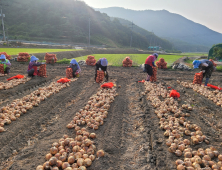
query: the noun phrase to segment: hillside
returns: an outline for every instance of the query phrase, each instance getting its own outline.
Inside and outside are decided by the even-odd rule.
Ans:
[[[130,47],[131,32],[133,36],[133,47],[145,49],[149,46],[149,42],[146,37],[138,33],[132,32],[130,28],[122,25],[117,19],[111,20],[110,17],[95,10],[88,6],[84,2],[69,0],[30,0],[9,0],[11,1],[2,0],[3,4],[7,4],[9,6],[4,6],[3,11],[6,15],[5,22],[6,28],[11,39],[19,39],[61,42],[68,42],[88,44],[89,40],[88,38],[89,30],[89,17],[91,21],[91,25],[90,29],[91,37],[90,42],[94,45],[106,45],[109,47]],[[172,46],[170,43],[163,40],[166,48]]]
[[[172,49],[173,45],[173,44],[168,41],[168,40],[161,38],[157,36],[153,33],[146,30],[136,25],[133,25],[133,32],[135,32],[146,37],[149,44],[150,45],[157,45],[163,47],[165,49]],[[131,27],[132,29],[132,22],[129,21],[124,19],[120,18],[111,17],[112,20],[117,19],[118,19],[121,24],[127,27]]]
[[[157,11],[147,10],[141,11],[137,11],[116,7],[110,7],[112,8],[95,9],[106,14],[112,17],[117,17],[132,21],[138,26],[143,28],[148,31],[152,31],[158,36],[169,40],[174,43],[175,47],[179,45],[178,42],[180,42],[182,47],[185,44],[190,45],[190,47],[195,46],[195,48],[209,48],[214,44],[221,43],[222,39],[222,34],[214,31],[202,25],[189,20],[184,17],[180,15],[171,13],[165,10]]]

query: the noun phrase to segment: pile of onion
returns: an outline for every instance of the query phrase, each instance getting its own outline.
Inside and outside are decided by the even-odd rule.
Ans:
[[[11,124],[12,121],[14,121],[29,110],[33,108],[33,106],[37,107],[41,101],[43,101],[47,98],[54,94],[59,92],[62,89],[66,87],[68,87],[70,82],[63,84],[55,82],[53,82],[49,84],[49,86],[39,88],[39,89],[34,91],[30,94],[23,97],[24,98],[14,100],[12,103],[6,106],[0,108],[0,132],[1,132],[5,131],[3,127],[6,125]]]
[[[211,91],[207,85],[207,87],[203,85],[196,84],[185,82],[180,82],[181,85],[187,88],[191,88],[196,92],[204,96],[215,103],[218,106],[222,107],[222,93],[218,90]]]
[[[14,87],[19,85],[20,84],[24,84],[30,80],[32,79],[27,77],[25,77],[21,79],[13,79],[9,81],[4,83],[5,82],[0,82],[0,90],[13,88]]]
[[[203,169],[217,169],[222,168],[222,155],[219,155],[218,151],[213,147],[208,148],[204,150],[204,149],[200,148],[196,151],[192,151],[191,145],[195,145],[204,142],[209,145],[209,140],[202,132],[200,127],[194,124],[189,121],[187,121],[185,117],[189,117],[191,115],[188,113],[183,113],[183,111],[188,110],[192,110],[189,104],[183,105],[179,107],[177,102],[172,98],[167,97],[162,99],[159,97],[161,96],[160,92],[165,92],[164,87],[160,84],[153,84],[149,82],[144,82],[146,90],[145,92],[147,95],[147,99],[151,101],[152,106],[156,108],[155,112],[160,120],[159,124],[161,129],[165,130],[164,135],[169,138],[166,140],[166,144],[169,148],[168,147],[168,151],[175,154],[177,157],[184,156],[184,161],[177,159],[176,164],[178,170],[184,170],[186,169],[191,170],[198,169],[201,167],[206,167]],[[211,160],[216,157],[218,158],[218,163]],[[213,93],[218,95],[219,93],[218,91]],[[190,139],[184,138],[186,136],[190,137]],[[197,85],[192,85],[193,88]],[[168,96],[168,93],[165,95]]]
[[[184,161],[183,161],[179,159],[175,161],[178,170],[185,169],[198,169],[202,167],[206,167],[203,169],[209,169],[207,170],[216,169],[221,169],[222,167],[222,155],[219,155],[218,151],[213,147],[211,147],[204,150],[203,148],[199,148],[198,150],[194,151],[190,148],[187,148],[184,152]],[[214,158],[218,158],[218,162],[213,161]]]
[[[41,168],[58,169],[60,168],[68,170],[79,170],[79,169],[83,170],[90,166],[95,159],[96,155],[99,158],[104,156],[106,153],[102,150],[98,150],[97,153],[95,152],[96,148],[92,139],[96,138],[96,133],[89,133],[85,127],[81,128],[80,126],[87,126],[87,128],[91,128],[97,130],[100,125],[103,125],[103,120],[107,117],[108,113],[108,109],[110,108],[110,104],[114,101],[114,97],[118,95],[114,86],[113,88],[109,89],[99,88],[97,93],[91,97],[87,104],[84,108],[79,110],[75,115],[74,119],[66,127],[70,129],[75,128],[76,138],[69,138],[66,134],[61,138],[57,144],[57,142],[53,143],[49,153],[46,156],[46,161],[43,165],[39,165],[35,170],[41,170]]]
[[[36,169],[36,170],[40,170],[43,166],[44,169],[61,169],[65,169],[69,167],[70,167],[71,170],[75,168],[80,168],[85,169],[90,166],[95,159],[95,154],[96,146],[95,146],[93,141],[89,139],[90,133],[86,131],[86,128],[83,128],[76,132],[76,137],[71,139],[68,135],[64,135],[58,142],[54,142],[51,147],[49,152],[45,157],[46,161],[43,165],[39,165]]]
[[[79,130],[81,125],[82,126],[87,125],[88,127],[93,129],[96,130],[102,125],[104,124],[104,119],[107,118],[108,114],[108,109],[110,108],[110,104],[114,101],[114,97],[118,95],[116,92],[116,88],[114,87],[110,89],[103,88],[99,88],[97,93],[91,97],[84,108],[79,110],[80,111],[76,113],[74,118],[73,119],[67,126],[67,128],[72,129],[70,128],[75,128],[75,130]]]

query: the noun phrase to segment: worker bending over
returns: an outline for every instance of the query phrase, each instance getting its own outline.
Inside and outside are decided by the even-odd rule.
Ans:
[[[199,68],[203,73],[203,77],[207,76],[206,77],[205,86],[207,86],[209,80],[212,74],[212,72],[216,70],[216,69],[211,61],[210,61],[206,59],[201,59],[203,60],[194,60],[193,63],[194,69]]]
[[[95,77],[95,82],[96,80],[97,74],[97,70],[101,70],[105,72],[104,73],[106,80],[104,81],[108,81],[108,77],[109,78],[107,70],[108,62],[106,58],[102,58],[98,60],[96,64]]]
[[[78,63],[75,59],[72,59],[70,63],[70,66],[67,68],[72,68],[73,74],[73,78],[76,78],[77,77],[78,79],[79,75],[80,71],[81,73],[81,69]]]
[[[153,63],[157,60],[158,56],[158,54],[156,53],[153,54],[147,57],[146,62],[145,60],[145,65],[144,72],[148,73],[147,74],[147,78],[146,81],[149,81],[151,76],[153,75],[153,67],[152,69],[153,65],[155,67],[157,66]]]

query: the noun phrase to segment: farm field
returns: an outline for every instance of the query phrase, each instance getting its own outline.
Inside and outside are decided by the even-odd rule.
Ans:
[[[38,48],[0,48],[0,52],[5,52],[9,55],[17,55],[22,52],[26,52],[31,54],[38,53],[42,53],[55,52],[70,51],[78,51],[75,49],[46,49],[42,48],[44,49]]]
[[[118,169],[141,170],[176,170],[175,160],[184,158],[183,156],[179,157],[174,154],[169,152],[166,143],[167,137],[163,136],[165,131],[161,129],[159,124],[160,120],[155,112],[152,101],[147,100],[148,94],[143,94],[146,91],[144,83],[137,83],[146,77],[140,68],[136,67],[128,68],[109,66],[108,70],[111,81],[115,82],[118,94],[110,105],[108,112],[108,117],[104,120],[104,124],[97,130],[86,128],[90,133],[96,133],[96,137],[93,141],[97,151],[101,149],[105,151],[105,156],[93,161],[91,166],[86,169],[91,170],[114,170]],[[100,85],[94,82],[95,67],[89,66],[82,66],[80,77],[75,82],[71,82],[69,87],[65,88],[41,102],[38,107],[34,107],[9,125],[5,125],[6,132],[0,133],[0,169],[3,170],[35,170],[38,165],[42,165],[45,161],[45,155],[49,153],[51,147],[54,142],[58,142],[65,134],[72,138],[76,138],[75,130],[66,128],[67,124],[71,121],[78,111],[86,106],[91,96],[95,95]],[[161,83],[162,87],[168,90],[173,89],[177,90],[181,95],[180,100],[176,100],[180,108],[185,104],[192,106],[193,110],[181,110],[185,113],[189,113],[191,117],[184,117],[192,124],[196,124],[207,137],[210,143],[208,145],[204,142],[197,145],[191,144],[190,147],[194,150],[201,148],[205,149],[214,146],[222,155],[222,147],[221,149],[222,137],[221,131],[222,125],[222,108],[198,93],[177,83],[177,80],[189,82],[192,82],[194,75],[198,70],[192,71],[176,71],[158,70],[156,84]],[[67,64],[57,64],[53,65],[47,65],[47,78],[36,77],[25,83],[6,90],[0,90],[0,108],[6,106],[16,99],[20,99],[41,87],[47,86],[52,82],[62,77],[65,77],[65,71]],[[5,82],[7,78],[20,74],[26,74],[27,65],[12,61],[11,74],[5,77],[0,77],[0,82]],[[218,72],[214,72],[210,80],[210,84],[222,86],[222,74]],[[184,138],[191,140],[189,136],[184,136]],[[212,159],[217,162],[217,158]]]
[[[129,56],[132,61],[133,59],[133,66],[137,66],[144,63],[146,59],[150,54],[93,54],[93,57],[94,55],[96,60],[97,60],[101,58],[107,58],[109,65],[116,66],[122,66],[122,62],[125,57],[128,56]],[[182,57],[181,55],[162,55],[160,54],[158,58],[159,61],[159,58],[164,58],[168,65],[172,65],[174,61],[175,61]],[[81,57],[75,58],[77,61],[82,60],[88,59],[87,58],[87,56],[83,56]]]
[[[207,58],[208,54],[206,53],[181,53],[181,55],[188,56],[206,56]]]

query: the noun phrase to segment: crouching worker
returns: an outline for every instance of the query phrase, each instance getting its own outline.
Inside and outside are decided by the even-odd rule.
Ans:
[[[101,70],[104,71],[104,75],[106,79],[105,81],[108,81],[108,77],[109,78],[107,70],[108,62],[106,58],[102,58],[98,60],[96,64],[95,76],[95,80],[96,82],[97,74],[97,70]]]
[[[153,65],[155,67],[157,66],[153,63],[157,60],[158,56],[158,55],[159,54],[155,53],[152,55],[148,56],[145,62],[145,67],[144,72],[148,73],[147,74],[147,78],[146,81],[150,81],[150,78],[153,74],[153,67],[152,69]]]
[[[0,57],[0,64],[3,64],[4,66],[4,74],[9,74],[10,72],[10,68],[11,64],[9,60],[7,60],[5,55],[3,53]]]
[[[39,67],[42,63],[37,62],[39,59],[37,57],[33,56],[31,56],[27,72],[29,77],[33,77],[39,75],[39,74],[38,65]]]
[[[71,68],[72,70],[73,79],[74,78],[78,77],[76,78],[80,77],[79,76],[80,71],[81,73],[81,69],[78,63],[75,59],[72,59],[70,63],[70,66],[66,68]]]
[[[203,60],[194,60],[193,63],[194,69],[199,68],[203,73],[203,78],[206,76],[205,86],[207,86],[208,83],[213,71],[217,70],[216,69],[211,61],[210,61],[206,59],[201,59]]]

